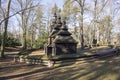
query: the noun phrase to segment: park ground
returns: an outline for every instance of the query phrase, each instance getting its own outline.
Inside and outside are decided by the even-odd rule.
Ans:
[[[86,59],[82,58],[77,61],[75,61],[57,64],[53,67],[49,68],[47,66],[39,65],[41,64],[32,65],[24,63],[14,62],[12,57],[9,56],[8,58],[4,59],[0,59],[0,80],[120,80],[120,56],[117,56],[115,55],[110,57],[104,58],[98,58]],[[34,51],[30,54],[35,54],[39,53],[39,54],[43,52],[42,50],[36,50],[38,51]],[[8,48],[7,55],[11,55],[13,54],[9,54],[9,50]],[[91,51],[96,51],[96,49],[94,49]],[[87,52],[89,52],[88,49]],[[17,52],[17,49],[16,50]]]

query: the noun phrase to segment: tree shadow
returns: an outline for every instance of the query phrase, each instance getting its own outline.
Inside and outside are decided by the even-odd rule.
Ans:
[[[30,71],[30,72],[25,72],[25,73],[23,72],[23,73],[18,73],[13,75],[8,75],[8,76],[0,76],[0,80],[13,79],[13,78],[23,77],[24,76],[32,75],[33,74],[44,72],[50,70],[50,68],[41,68],[41,69],[37,69],[33,71]],[[16,70],[18,69],[18,67],[21,68],[21,67],[25,67],[25,65],[21,65],[21,66],[14,66],[14,67],[12,66],[12,68],[13,70],[10,71],[12,73],[14,71],[14,68]],[[37,67],[32,65],[27,65],[26,67],[30,67],[30,68],[27,69],[32,69],[33,67]],[[6,68],[9,69],[10,67]],[[37,66],[39,66],[37,65]],[[31,67],[30,66],[31,66]]]
[[[113,57],[105,58],[86,59],[78,61],[68,62],[69,63],[65,62],[66,63],[62,62],[61,61],[61,65],[57,67],[51,68],[38,68],[34,70],[29,72],[19,73],[13,75],[3,76],[0,77],[1,80],[11,79],[24,77],[24,79],[22,80],[26,79],[43,80],[103,80],[105,78],[107,80],[109,80],[110,77],[112,80],[119,80],[120,78],[119,74],[120,72],[120,67],[119,69],[120,64],[119,63],[120,59],[118,55],[117,57],[115,56],[111,56]],[[18,68],[26,67],[27,70],[33,69],[34,67],[38,67],[38,65],[25,65],[17,66],[16,64],[16,67],[14,66],[5,67],[3,71],[6,69],[8,69],[11,71],[9,72],[14,72],[14,69],[16,72]],[[112,74],[110,75],[116,75],[116,77],[114,78],[112,78],[108,75]],[[40,65],[39,67],[41,67]],[[42,75],[44,76],[41,76]]]
[[[74,77],[69,79],[69,80],[73,80],[78,79],[82,77],[84,77],[92,73],[95,73],[93,75],[88,77],[87,80],[97,80],[102,76],[109,75],[109,74],[113,74],[114,75],[115,74],[116,75],[120,73],[119,71],[115,70],[115,68],[120,66],[119,64],[118,66],[118,62],[112,62],[112,60],[107,61],[102,59],[100,63],[98,64],[101,66],[96,66],[98,65],[94,66],[92,66],[94,65],[90,66],[88,70],[86,70],[86,72],[80,74]],[[89,61],[88,61],[88,63],[93,63]],[[100,62],[100,59],[99,60]],[[94,67],[94,68],[93,69],[93,67]],[[111,76],[109,76],[109,77],[110,77]],[[101,78],[101,80],[102,80],[102,79]],[[117,80],[117,79],[116,78],[116,80]]]
[[[19,73],[13,75],[3,76],[0,77],[0,80],[12,79],[22,77],[24,77],[24,79],[22,80],[27,79],[31,79],[31,78],[35,80],[37,79],[38,80],[103,80],[105,78],[107,80],[111,80],[108,78],[111,78],[113,80],[120,80],[120,67],[119,69],[120,63],[119,65],[120,60],[119,56],[108,56],[110,57],[98,58],[87,58],[79,60],[74,59],[71,61],[67,61],[59,62],[57,67],[49,68],[45,68],[47,67],[37,69],[29,72]],[[7,69],[9,70],[9,74],[11,71],[11,73],[15,71],[17,71],[18,68],[22,68],[26,67],[28,71],[33,68],[39,65],[11,65],[13,66],[9,66],[1,67],[0,70],[3,69],[3,71]],[[116,75],[115,78],[112,78],[108,75]],[[44,74],[41,78],[41,75],[40,74]],[[46,73],[41,73],[44,72]],[[40,66],[41,68],[41,65]],[[38,74],[40,75],[37,75]]]
[[[97,51],[103,50],[107,50],[111,48],[106,46],[102,47],[103,46],[100,47],[88,48],[83,49],[83,51],[79,46],[77,49],[77,54],[81,54],[81,56],[84,56],[95,55]]]
[[[81,63],[81,62],[77,64],[68,65],[67,67],[67,65],[62,67],[63,66],[55,68],[51,73],[51,74],[48,75],[41,79],[50,80],[48,79],[53,80],[53,79],[56,80],[101,80],[105,79],[106,80],[110,80],[110,77],[111,79],[112,80],[119,80],[120,78],[120,70],[119,65],[120,67],[119,61],[120,61],[118,57],[114,56],[115,57],[112,57],[104,59],[88,60],[87,59],[85,63]],[[112,77],[110,76],[114,76]]]
[[[74,64],[77,60],[76,59],[72,59],[70,60],[64,60],[56,62],[54,67],[57,68],[67,66]]]

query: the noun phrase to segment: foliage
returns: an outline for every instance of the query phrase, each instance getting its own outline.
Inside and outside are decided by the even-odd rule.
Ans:
[[[48,33],[44,33],[40,38],[35,41],[34,41],[33,45],[34,43],[33,47],[36,48],[44,48],[44,45],[47,41],[48,37]]]
[[[0,56],[3,57],[5,57],[4,54],[5,45],[6,43],[7,31],[9,19],[7,19],[5,18],[9,17],[10,9],[11,4],[11,0],[9,0],[7,1],[7,5],[6,9],[2,9],[6,11],[3,13],[7,13],[2,15],[5,17],[3,18],[6,19],[4,22],[4,26],[3,31],[2,41],[0,42],[2,42],[1,47],[1,52]],[[0,22],[0,24],[1,23],[3,22]],[[3,12],[3,11],[2,10],[2,12]],[[0,25],[1,27],[1,24]]]
[[[72,5],[71,0],[65,0],[65,2],[63,6],[63,14],[62,12],[63,19],[65,19],[69,21],[70,19],[71,11],[73,6]]]
[[[21,46],[21,44],[19,40],[20,39],[16,39],[14,38],[8,37],[6,42],[5,46],[10,47]]]
[[[25,59],[36,59],[34,60],[39,59],[40,59],[44,56],[42,55],[22,55],[18,57]]]
[[[58,7],[55,3],[52,9],[52,14],[56,13],[54,12],[58,13],[59,11]]]
[[[19,22],[20,25],[19,25],[22,29],[22,48],[25,49],[27,48],[27,41],[26,43],[27,39],[26,41],[27,33],[28,29],[29,31],[29,27],[33,25],[34,18],[36,13],[35,9],[31,9],[33,8],[26,10],[25,10],[21,13],[19,15],[20,18],[18,18]],[[17,7],[19,8],[14,10],[20,10],[35,6],[37,6],[37,3],[33,3],[35,2],[32,0],[23,0],[25,1],[20,0],[16,0],[16,3],[19,5]],[[14,8],[16,8],[15,6]],[[22,5],[22,6],[21,7],[21,5]]]
[[[93,44],[96,45],[97,43],[97,39],[93,39]]]
[[[6,41],[5,46],[9,47],[20,46],[21,46],[21,44],[20,40],[12,37],[7,37]],[[0,44],[1,46],[2,37],[1,33],[0,36]]]
[[[5,45],[6,47],[10,47],[21,46],[21,44],[20,40],[12,37],[7,37]],[[1,46],[2,37],[1,33],[0,36],[0,44]]]

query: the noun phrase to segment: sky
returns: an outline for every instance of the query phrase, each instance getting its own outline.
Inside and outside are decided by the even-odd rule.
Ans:
[[[61,8],[62,9],[64,2],[64,0],[40,0],[40,3],[42,6],[44,8],[48,8],[48,5],[51,9],[54,5],[55,4],[59,7],[57,8]],[[14,25],[9,25],[15,27],[15,25],[19,24],[15,21]],[[10,27],[8,30],[11,31],[14,29]],[[17,18],[13,17],[11,19],[13,20]],[[15,28],[18,30],[19,30],[17,27]],[[45,10],[47,9],[45,9],[43,9]],[[45,13],[45,12],[44,11],[44,13]]]
[[[64,0],[41,0],[41,4],[45,6],[49,6],[48,5],[52,7],[53,7],[55,3],[56,3],[59,8],[62,8],[64,3]]]
[[[54,6],[54,4],[57,4],[58,8],[61,8],[62,10],[63,5],[65,0],[39,0],[42,2],[40,2],[43,7],[44,8],[48,8],[49,5],[50,8]],[[120,0],[112,0],[112,1],[117,3],[115,4],[120,3]],[[86,0],[88,1],[90,0]]]

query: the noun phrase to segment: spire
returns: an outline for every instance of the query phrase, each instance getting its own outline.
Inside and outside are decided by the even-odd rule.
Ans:
[[[66,24],[66,21],[64,19],[62,23],[63,26],[60,28],[63,30],[68,30],[68,28]]]
[[[54,16],[54,17],[57,22],[57,15],[55,11]]]
[[[62,26],[61,17],[59,16],[57,20],[57,24],[61,26]]]
[[[55,12],[54,16],[55,17],[55,21],[54,21],[55,23],[54,27],[51,33],[50,32],[50,37],[55,37],[59,31],[62,25],[61,19],[60,15],[58,18]]]
[[[57,15],[55,11],[53,18],[54,17],[52,21],[52,24],[56,24],[57,20]]]

